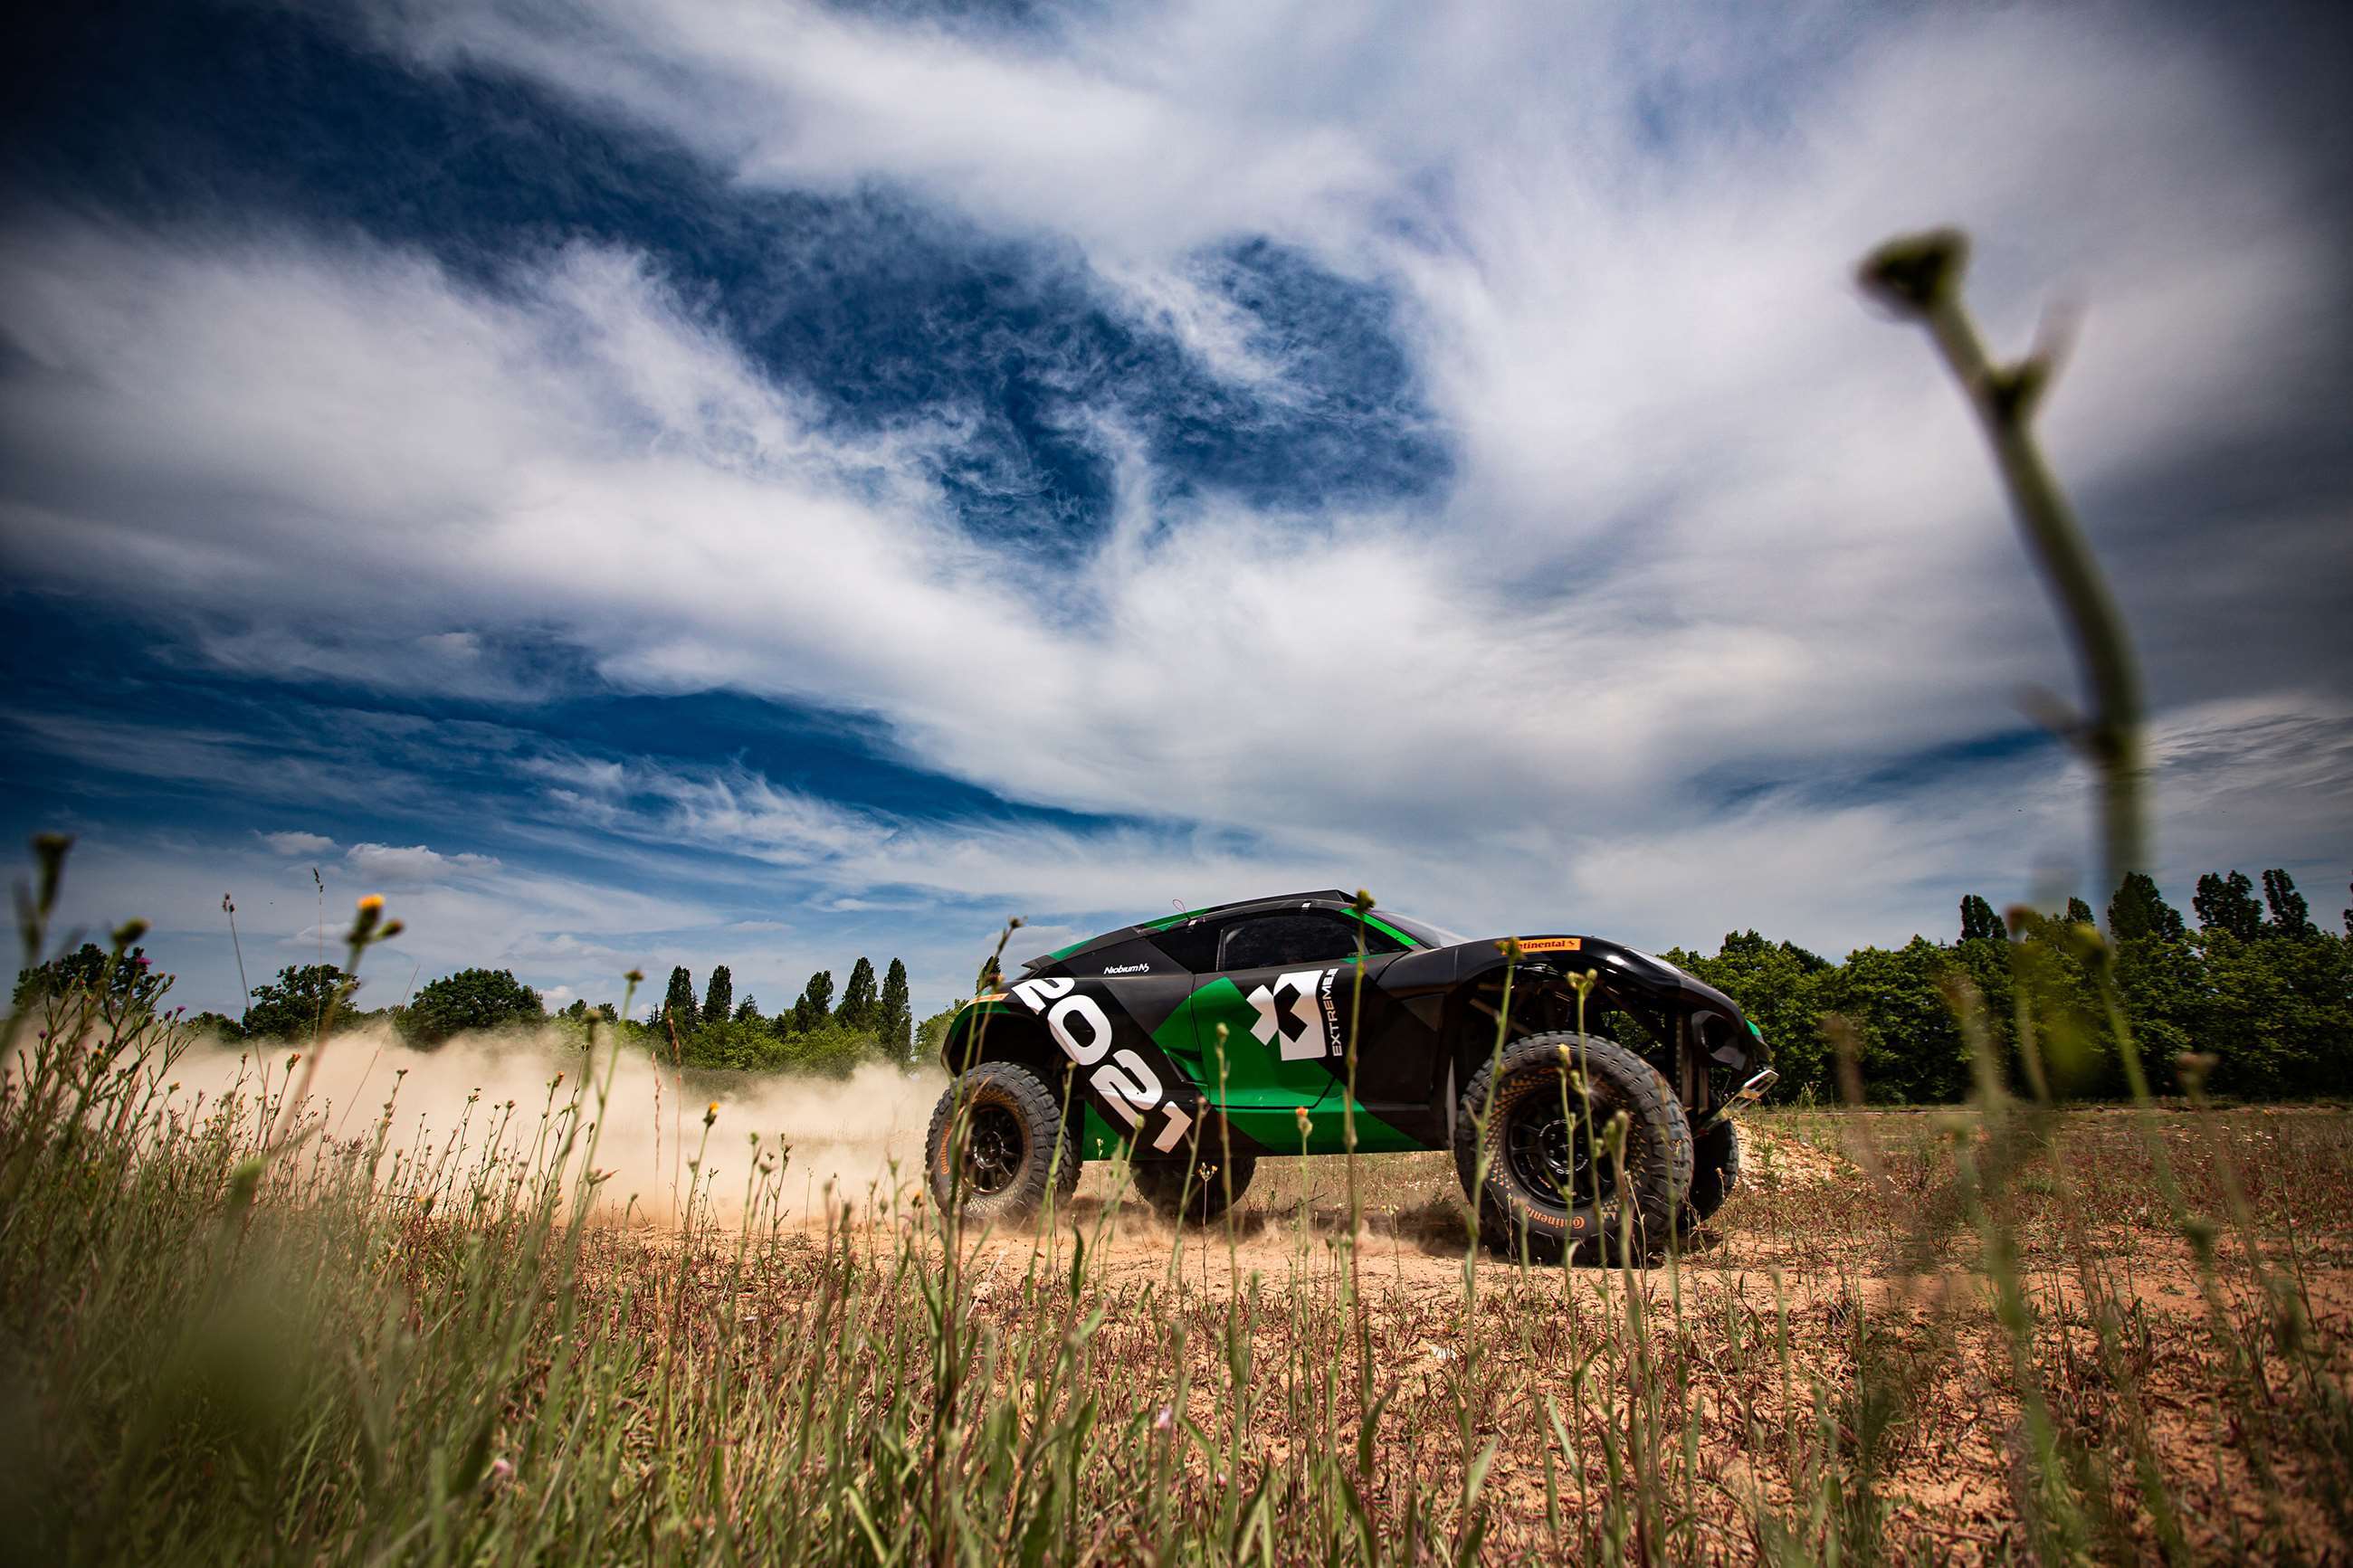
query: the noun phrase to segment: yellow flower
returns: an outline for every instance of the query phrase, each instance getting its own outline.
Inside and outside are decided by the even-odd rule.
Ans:
[[[385,898],[379,894],[370,894],[357,900],[357,908],[363,912],[380,912],[385,906]]]

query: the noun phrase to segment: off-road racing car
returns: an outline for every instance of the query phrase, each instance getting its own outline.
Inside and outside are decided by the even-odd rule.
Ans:
[[[1763,1037],[1727,996],[1659,959],[1619,943],[1574,933],[1472,941],[1332,889],[1273,897],[1181,912],[1082,941],[1040,957],[958,1010],[943,1041],[942,1060],[955,1079],[930,1121],[925,1162],[934,1200],[984,1219],[1014,1219],[1074,1190],[1082,1161],[1127,1154],[1135,1187],[1166,1215],[1207,1221],[1242,1194],[1262,1158],[1342,1153],[1350,1121],[1358,1152],[1450,1149],[1488,1243],[1542,1258],[1612,1256],[1622,1233],[1645,1258],[1720,1205],[1739,1176],[1739,1141],[1732,1117],[1774,1080]],[[1355,1104],[1346,1106],[1353,1046]]]

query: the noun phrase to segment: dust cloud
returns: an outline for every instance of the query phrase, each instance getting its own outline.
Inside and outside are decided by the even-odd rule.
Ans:
[[[513,1171],[552,1144],[562,1111],[576,1102],[583,1125],[597,1121],[597,1094],[610,1068],[610,1087],[591,1163],[606,1177],[594,1212],[606,1222],[677,1224],[691,1191],[721,1221],[741,1215],[755,1163],[790,1151],[772,1182],[786,1217],[809,1218],[843,1205],[883,1205],[921,1181],[923,1140],[931,1111],[948,1081],[936,1068],[910,1074],[880,1063],[862,1066],[847,1079],[670,1068],[624,1042],[616,1058],[609,1031],[588,1052],[576,1037],[554,1028],[462,1035],[430,1051],[409,1047],[387,1026],[337,1032],[315,1053],[298,1044],[196,1044],[173,1068],[175,1109],[211,1110],[227,1096],[305,1091],[302,1110],[331,1145],[369,1139],[390,1110],[383,1178],[395,1189],[429,1171],[464,1170],[493,1159]]]

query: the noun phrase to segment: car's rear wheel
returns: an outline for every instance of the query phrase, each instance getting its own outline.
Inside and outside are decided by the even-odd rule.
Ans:
[[[1672,1233],[1676,1207],[1693,1180],[1693,1141],[1683,1108],[1662,1076],[1631,1051],[1599,1037],[1557,1033],[1525,1037],[1480,1068],[1462,1096],[1453,1149],[1463,1190],[1479,1210],[1482,1237],[1499,1249],[1548,1262],[1570,1254],[1596,1260],[1615,1259],[1622,1236],[1630,1260],[1647,1260],[1664,1251]],[[1612,1129],[1624,1117],[1622,1145],[1612,1152]]]
[[[926,1138],[926,1177],[934,1199],[944,1210],[960,1204],[966,1219],[1016,1221],[1033,1215],[1052,1193],[1059,1205],[1067,1204],[1077,1184],[1082,1160],[1050,1088],[1035,1070],[1012,1061],[990,1061],[976,1064],[953,1083],[934,1110]]]
[[[1216,1218],[1243,1196],[1255,1173],[1255,1157],[1249,1154],[1234,1154],[1220,1161],[1213,1151],[1204,1149],[1195,1163],[1167,1162],[1140,1163],[1134,1167],[1134,1188],[1163,1217],[1172,1222],[1207,1223]]]

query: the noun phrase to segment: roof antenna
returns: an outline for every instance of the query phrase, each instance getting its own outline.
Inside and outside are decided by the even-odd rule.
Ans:
[[[1181,898],[1172,898],[1172,906],[1180,912],[1186,912],[1187,907]]]

